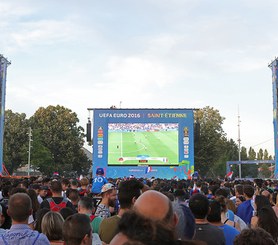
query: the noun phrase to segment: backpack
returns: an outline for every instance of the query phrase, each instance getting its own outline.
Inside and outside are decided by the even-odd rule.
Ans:
[[[63,208],[65,208],[67,204],[68,200],[64,198],[59,204],[55,203],[55,201],[51,198],[47,198],[48,204],[49,202],[50,209],[51,211],[58,212]]]

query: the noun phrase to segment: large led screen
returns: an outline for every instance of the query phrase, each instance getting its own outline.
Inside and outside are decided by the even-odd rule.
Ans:
[[[194,170],[193,110],[181,109],[94,109],[93,122],[93,175],[97,167],[104,167],[107,177],[122,177],[132,175],[139,177],[144,177],[147,175],[158,176],[167,178],[184,175],[186,171],[187,175]]]

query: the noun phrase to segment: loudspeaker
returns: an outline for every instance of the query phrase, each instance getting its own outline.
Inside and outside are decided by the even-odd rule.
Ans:
[[[91,125],[92,127],[90,119],[87,124],[87,132],[86,136],[87,138],[87,142],[91,142],[92,141],[91,130]]]

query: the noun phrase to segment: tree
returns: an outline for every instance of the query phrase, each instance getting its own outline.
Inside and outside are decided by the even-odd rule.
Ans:
[[[226,162],[229,161],[234,161],[238,160],[238,147],[234,140],[232,139],[228,140],[223,140],[223,143],[221,149],[221,153],[218,160],[216,162],[212,167],[212,172],[213,172],[215,176],[225,176],[226,174]],[[236,177],[237,172],[236,168],[232,166],[231,170],[235,172],[234,174]]]
[[[223,149],[222,151],[223,142],[226,142],[225,134],[222,125],[225,118],[220,115],[219,111],[211,107],[208,106],[204,108],[196,111],[194,117],[195,121],[200,127],[200,131],[198,139],[195,143],[195,169],[200,172],[201,175],[211,175],[214,173],[209,172],[215,164],[219,162],[221,156]]]
[[[248,153],[248,159],[251,160],[255,160],[256,158],[256,154],[255,150],[251,147],[250,146]]]
[[[244,160],[242,161],[247,160],[248,160],[247,149],[247,148],[243,146],[242,148],[241,146],[241,160]]]
[[[9,172],[12,173],[16,169],[21,166],[27,163],[28,157],[28,126],[29,128],[28,121],[26,118],[26,114],[22,113],[14,113],[10,110],[7,110],[5,113],[4,139],[3,142],[3,155],[4,163]]]
[[[257,154],[257,159],[259,160],[263,160],[264,152],[263,154],[263,149],[260,148],[258,153]]]
[[[60,173],[66,173],[73,172],[77,174],[81,174],[87,173],[90,166],[90,162],[85,154],[82,150],[84,134],[84,129],[76,124],[79,122],[76,114],[69,109],[58,105],[56,106],[49,106],[46,108],[40,107],[35,113],[31,119],[32,127],[38,136],[40,141],[35,149],[34,155],[38,157],[41,153],[45,156],[44,161],[39,163],[38,158],[36,164],[42,170],[43,166],[46,167],[44,162],[47,161],[49,162],[47,170],[45,168],[43,172],[49,172],[53,170],[57,171]]]
[[[269,160],[269,155],[267,149],[265,149],[263,155],[263,160]]]

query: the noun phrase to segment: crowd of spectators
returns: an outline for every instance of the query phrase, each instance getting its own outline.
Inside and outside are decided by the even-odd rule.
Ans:
[[[68,179],[57,176],[50,178],[35,177],[20,179],[0,178],[0,244],[63,244],[67,245],[88,244],[97,244],[126,245],[130,244],[147,245],[159,244],[163,245],[178,244],[228,244],[242,245],[247,244],[278,244],[278,197],[278,182],[267,180],[215,180],[203,179],[187,180],[141,179],[132,178],[105,179],[103,169],[98,169],[95,178]]]
[[[112,132],[123,132],[121,131],[128,132],[136,132],[155,131],[166,131],[177,130],[178,128],[178,124],[176,123],[111,123],[113,124],[108,124],[108,130]]]

